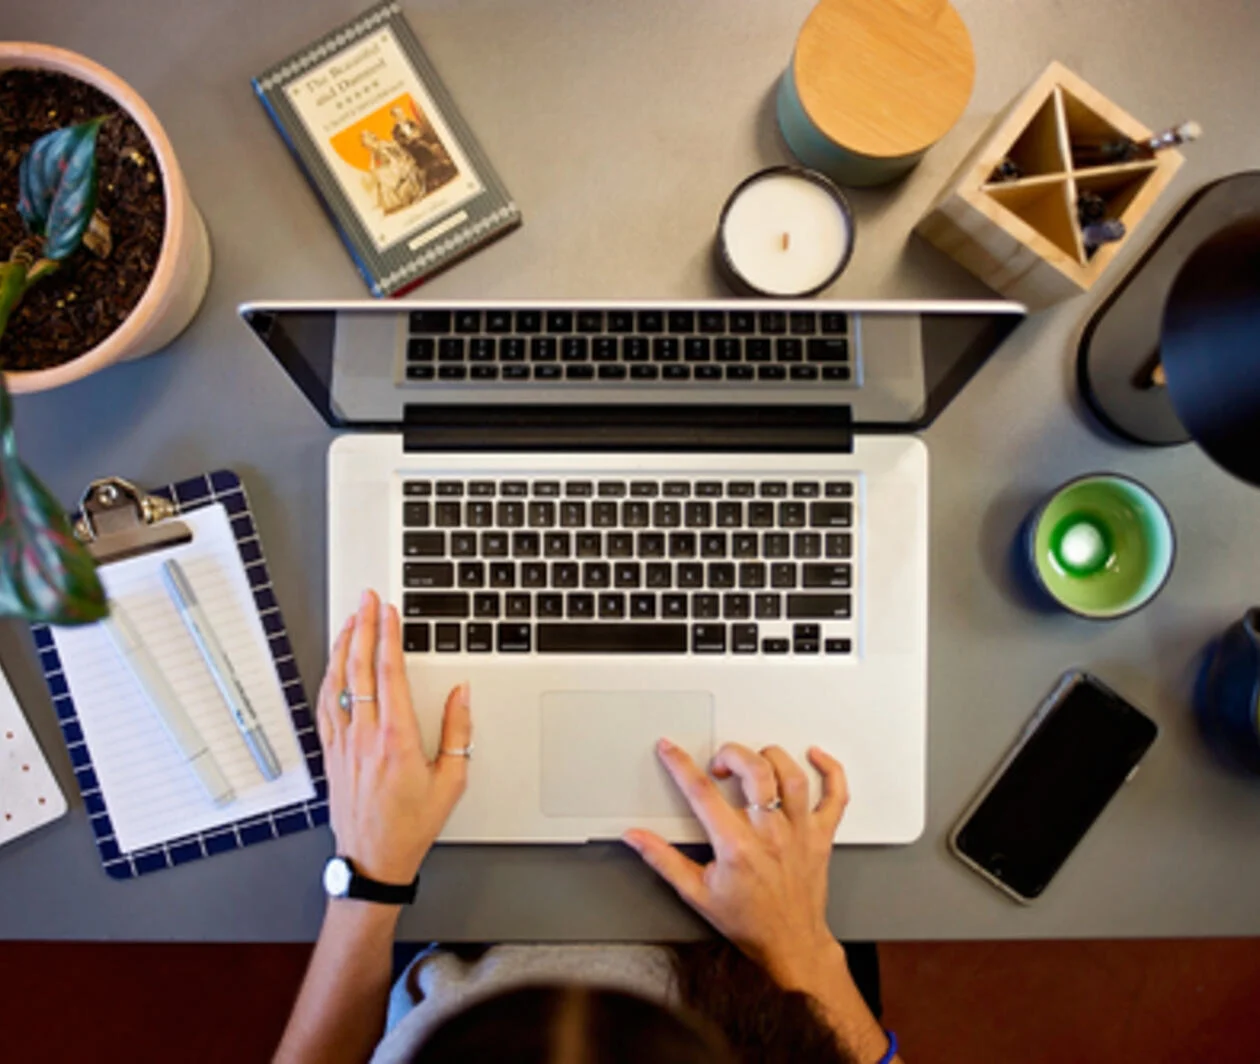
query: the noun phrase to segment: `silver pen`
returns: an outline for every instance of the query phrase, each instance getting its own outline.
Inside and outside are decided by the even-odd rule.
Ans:
[[[175,559],[163,562],[162,575],[167,591],[198,648],[254,760],[267,780],[276,780],[282,772],[279,760],[262,727],[261,722],[228,657],[200,605],[185,572]]]
[[[112,640],[119,655],[130,670],[185,759],[192,768],[212,800],[221,805],[235,799],[235,792],[196,725],[187,713],[122,607],[116,602],[110,602],[110,615],[102,621],[102,626]]]

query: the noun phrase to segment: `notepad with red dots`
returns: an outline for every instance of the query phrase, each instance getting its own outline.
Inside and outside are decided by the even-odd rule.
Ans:
[[[0,846],[61,816],[67,811],[67,803],[15,697],[6,676],[0,671]]]

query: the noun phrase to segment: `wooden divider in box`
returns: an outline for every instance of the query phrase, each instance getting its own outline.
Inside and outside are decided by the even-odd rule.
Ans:
[[[967,157],[915,230],[998,291],[1037,310],[1088,290],[1118,252],[1124,240],[1104,245],[1087,258],[1077,215],[1077,199],[1081,190],[1095,192],[1106,201],[1109,217],[1120,219],[1130,235],[1185,160],[1177,151],[1165,151],[1152,158],[1099,167],[1074,166],[1072,144],[1145,139],[1152,132],[1059,63],[1052,63],[1024,94],[1014,100]],[[1016,180],[998,181],[1000,164],[1008,158],[1015,163],[1022,176]]]

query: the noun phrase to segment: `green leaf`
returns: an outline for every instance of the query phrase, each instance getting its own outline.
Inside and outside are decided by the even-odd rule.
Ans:
[[[59,503],[17,457],[10,396],[0,377],[0,615],[17,615],[30,621],[65,625],[89,623],[100,619],[108,613],[107,600],[90,554],[76,538]]]
[[[19,165],[19,191],[18,210],[29,231],[46,239],[41,256],[54,260],[66,259],[78,247],[96,206],[97,188],[96,139],[103,117],[84,123],[54,131],[38,139]]]
[[[0,264],[0,336],[3,336],[8,319],[24,293],[27,286],[27,269],[23,262],[10,261]]]

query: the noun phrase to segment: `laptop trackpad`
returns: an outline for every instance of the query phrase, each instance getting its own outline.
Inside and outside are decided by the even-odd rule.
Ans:
[[[706,766],[714,751],[714,703],[710,692],[565,691],[545,693],[541,698],[542,765],[542,808],[544,815],[558,817],[670,817],[690,815],[688,806],[655,755],[655,743],[664,736],[688,752],[700,766]]]

